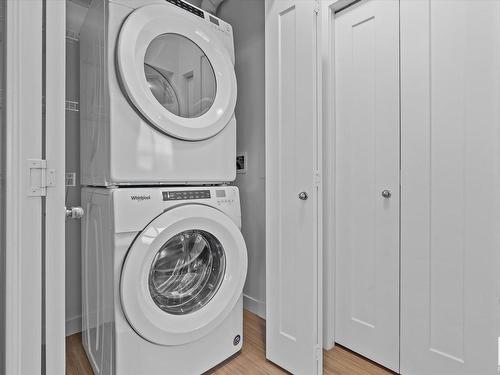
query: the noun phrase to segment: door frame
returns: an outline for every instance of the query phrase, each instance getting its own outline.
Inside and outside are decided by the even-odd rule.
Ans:
[[[45,0],[45,77],[45,132],[44,136],[45,150],[43,157],[47,162],[48,168],[56,170],[55,185],[48,190],[45,199],[45,232],[44,251],[45,259],[44,263],[45,281],[44,296],[45,304],[44,321],[45,329],[50,335],[45,334],[45,374],[65,374],[65,336],[66,329],[65,288],[65,147],[65,130],[66,46],[66,1],[50,0]]]
[[[5,373],[16,375],[44,373],[63,374],[65,369],[64,302],[64,160],[65,147],[64,136],[65,57],[64,53],[65,31],[65,1],[46,0],[42,1],[7,1],[5,12],[5,108],[5,237]],[[56,173],[52,181],[56,188],[46,189],[44,155]],[[43,63],[44,35],[48,42],[46,46],[46,63]],[[44,296],[48,308],[45,313],[42,303]],[[50,253],[44,260],[44,251],[50,248]],[[44,33],[43,26],[45,16],[47,27]],[[42,103],[45,95],[45,112]],[[42,346],[44,338],[46,343],[45,350]],[[39,184],[34,190],[30,187]]]

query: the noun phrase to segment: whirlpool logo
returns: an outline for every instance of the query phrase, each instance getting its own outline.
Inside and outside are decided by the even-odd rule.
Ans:
[[[133,195],[135,196],[131,196],[131,200],[136,201],[140,201],[151,200],[151,196],[149,195]]]

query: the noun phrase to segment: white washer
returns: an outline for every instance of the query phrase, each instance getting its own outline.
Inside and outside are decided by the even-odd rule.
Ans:
[[[217,183],[233,181],[235,177],[236,125],[234,114],[237,91],[234,62],[233,32],[229,24],[181,0],[97,0],[92,2],[80,34],[80,58],[81,176],[83,185],[99,186]]]
[[[158,374],[187,375],[200,374],[218,364],[240,350],[242,345],[242,292],[247,270],[247,251],[240,229],[241,218],[238,188],[234,187],[171,187],[167,188],[82,188],[82,204],[86,211],[82,226],[83,343],[95,375],[153,375]]]

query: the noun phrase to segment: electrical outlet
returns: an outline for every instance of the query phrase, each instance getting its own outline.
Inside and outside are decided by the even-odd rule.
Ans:
[[[65,173],[65,186],[68,187],[75,187],[76,185],[76,174],[75,172],[71,172],[69,173]]]
[[[65,102],[65,108],[67,111],[78,112],[79,112],[79,102],[67,100]]]
[[[236,169],[237,173],[242,174],[243,174],[247,173],[248,167],[248,157],[246,152],[240,152],[242,153],[237,153],[236,158]]]

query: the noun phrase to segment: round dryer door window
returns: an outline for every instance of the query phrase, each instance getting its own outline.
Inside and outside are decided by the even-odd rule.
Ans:
[[[147,81],[154,96],[164,108],[178,116],[186,118],[196,118],[207,112],[214,102],[216,91],[216,81],[214,71],[206,55],[196,44],[186,37],[176,34],[164,34],[155,38],[147,48],[144,63],[144,69]]]
[[[177,234],[167,241],[156,254],[152,264],[148,282],[151,295],[154,301],[159,308],[168,313],[178,315],[187,314],[198,310],[207,304],[217,292],[222,282],[225,271],[226,259],[222,243],[212,234],[201,230],[188,230]]]
[[[233,117],[236,101],[237,89],[232,54],[227,45],[232,42],[230,31],[216,30],[209,21],[170,4],[166,3],[148,5],[137,9],[128,16],[121,28],[116,49],[118,74],[125,94],[135,108],[149,124],[167,135],[183,140],[196,141],[211,138],[223,130]]]
[[[214,208],[197,204],[190,204],[175,207],[163,213],[149,223],[135,239],[128,251],[121,273],[120,292],[123,311],[129,323],[137,333],[147,340],[162,345],[179,345],[194,341],[204,336],[222,322],[232,310],[241,296],[247,272],[247,255],[245,243],[239,229],[229,216]]]
[[[169,74],[161,71],[161,69],[152,65],[145,63],[144,68],[147,82],[155,98],[168,110],[176,115],[180,115],[181,111],[178,98],[177,93],[172,84],[170,79],[168,78]]]

